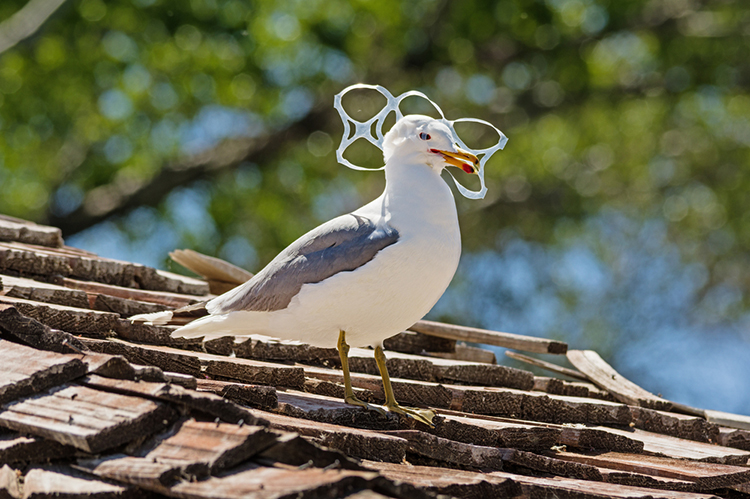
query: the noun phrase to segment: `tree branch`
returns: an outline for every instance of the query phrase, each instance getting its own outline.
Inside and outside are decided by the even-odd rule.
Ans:
[[[27,4],[12,16],[0,24],[0,53],[4,52],[37,31],[41,26],[66,0],[30,0]]]
[[[67,215],[60,217],[49,211],[45,222],[61,229],[65,238],[92,226],[112,216],[124,214],[138,206],[156,206],[175,188],[185,185],[206,175],[213,175],[235,167],[243,161],[255,162],[260,165],[268,161],[289,144],[302,138],[317,130],[322,129],[326,116],[331,113],[327,108],[324,112],[321,106],[316,106],[306,117],[282,130],[256,138],[245,138],[228,140],[207,151],[167,164],[153,178],[142,181],[126,180],[119,179],[91,190],[87,193],[81,206]]]

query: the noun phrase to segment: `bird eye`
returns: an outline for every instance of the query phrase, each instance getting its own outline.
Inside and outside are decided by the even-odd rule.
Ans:
[[[423,132],[419,134],[419,138],[422,140],[430,140],[431,138],[432,137],[428,134]]]

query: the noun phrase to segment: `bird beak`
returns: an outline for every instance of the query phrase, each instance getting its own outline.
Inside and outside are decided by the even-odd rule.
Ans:
[[[479,170],[479,159],[473,154],[458,147],[456,147],[456,151],[447,151],[435,149],[431,149],[431,152],[442,155],[447,164],[461,168],[464,171],[469,174],[477,174]]]

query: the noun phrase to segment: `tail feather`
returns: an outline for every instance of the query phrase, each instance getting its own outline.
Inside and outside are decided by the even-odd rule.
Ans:
[[[140,314],[132,316],[128,319],[132,322],[141,322],[145,323],[149,325],[168,325],[173,317],[173,311],[162,311],[152,313]]]

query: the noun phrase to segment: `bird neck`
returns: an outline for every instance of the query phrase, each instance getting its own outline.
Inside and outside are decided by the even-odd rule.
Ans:
[[[438,225],[457,226],[457,215],[455,201],[449,187],[441,177],[439,172],[423,162],[403,163],[403,157],[397,163],[389,161],[385,167],[386,185],[383,197],[383,203],[390,213],[404,214],[402,220],[394,219],[390,221],[395,225],[433,223]]]

